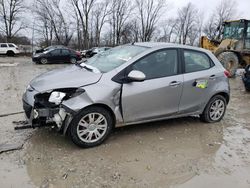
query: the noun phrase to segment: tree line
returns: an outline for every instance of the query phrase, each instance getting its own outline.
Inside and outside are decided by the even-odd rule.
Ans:
[[[233,19],[237,17],[237,6],[235,1],[231,0],[221,0],[214,8],[210,15],[205,15],[193,4],[189,2],[178,8],[176,15],[165,14],[173,9],[170,3],[166,0],[34,0],[31,5],[27,6],[27,0],[0,0],[0,39],[10,42],[16,41],[19,37],[23,38],[19,33],[29,33],[29,38],[42,46],[46,46],[59,44],[72,47],[78,49],[87,49],[96,46],[114,46],[131,42],[148,41],[152,41],[169,42],[192,45],[198,45],[201,35],[205,35],[214,40],[219,40],[222,34],[222,23],[227,20]],[[28,16],[31,19],[24,18]]]

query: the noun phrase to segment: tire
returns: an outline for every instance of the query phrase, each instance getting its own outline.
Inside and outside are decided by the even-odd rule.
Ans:
[[[212,97],[206,106],[202,114],[201,113],[200,118],[203,122],[212,123],[219,122],[223,118],[226,111],[226,108],[227,104],[226,100],[223,96],[219,95],[215,95],[217,96]],[[215,105],[218,104],[217,106]],[[217,112],[217,116],[216,114]]]
[[[100,145],[109,135],[111,132],[114,125],[114,122],[112,117],[110,113],[105,109],[101,107],[97,107],[93,106],[85,109],[75,116],[71,122],[69,131],[71,139],[77,146],[84,148],[92,147]]]
[[[41,58],[40,63],[43,64],[47,64],[48,62],[49,61],[45,58]]]
[[[76,58],[70,58],[70,63],[75,64],[77,62]]]
[[[229,71],[230,75],[229,77],[234,77],[236,73],[239,63],[239,60],[237,56],[234,52],[223,52],[219,54],[218,57],[219,60],[227,71]]]
[[[7,56],[11,56],[11,57],[15,56],[15,53],[12,51],[7,51]]]

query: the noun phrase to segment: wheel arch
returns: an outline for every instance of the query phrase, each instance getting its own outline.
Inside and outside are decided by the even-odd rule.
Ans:
[[[7,50],[6,54],[10,56],[14,55],[13,56],[16,54],[15,53],[13,50]]]
[[[112,118],[113,122],[112,126],[114,129],[116,122],[116,118],[115,114],[111,108],[107,105],[102,103],[94,103],[96,104],[91,104],[87,106],[86,106],[81,109],[75,114],[74,115],[74,116],[88,108],[93,107],[100,107],[108,111],[110,114]],[[69,122],[63,126],[63,133],[66,134],[68,132],[70,125],[73,118],[72,116],[72,119],[70,121],[70,122]]]
[[[228,93],[226,92],[220,92],[216,93],[210,98],[208,102],[214,97],[217,95],[219,95],[223,96],[226,100],[227,104],[229,103],[230,97]]]

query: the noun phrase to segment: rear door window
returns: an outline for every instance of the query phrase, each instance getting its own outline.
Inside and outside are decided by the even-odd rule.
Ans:
[[[185,73],[187,73],[199,71],[205,70],[210,68],[213,64],[209,58],[206,54],[201,52],[188,50],[184,50],[184,57],[185,69]]]
[[[9,47],[16,47],[12,44],[8,44]]]

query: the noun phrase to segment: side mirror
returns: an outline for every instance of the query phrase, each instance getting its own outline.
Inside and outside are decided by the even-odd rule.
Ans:
[[[132,81],[139,82],[144,81],[146,78],[145,74],[143,72],[135,70],[132,70],[128,75],[128,77],[127,75],[128,81],[134,82]]]

